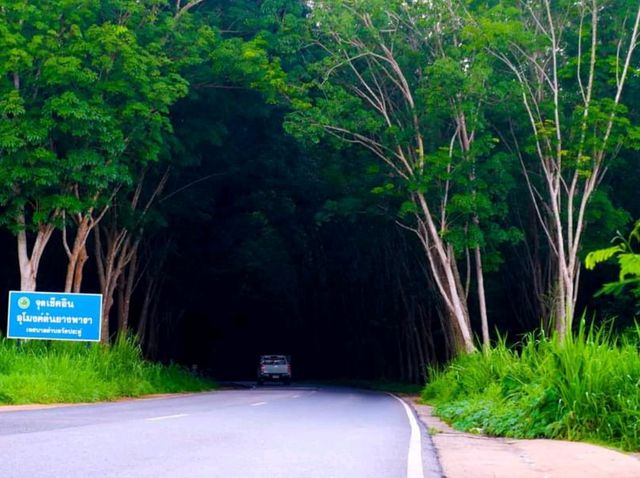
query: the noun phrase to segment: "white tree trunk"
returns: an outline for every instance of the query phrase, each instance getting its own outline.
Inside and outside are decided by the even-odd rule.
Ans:
[[[21,211],[16,218],[21,229],[17,235],[17,246],[20,276],[20,288],[24,291],[35,291],[37,288],[37,278],[40,261],[54,229],[53,224],[45,224],[40,226],[36,235],[31,252],[29,252],[29,247],[26,226],[25,214]]]
[[[477,282],[478,296],[480,313],[483,347],[486,350],[490,348],[490,339],[486,303],[484,281],[482,259],[482,255],[480,247],[476,245],[475,252],[475,258]]]
[[[465,351],[469,353],[476,350],[473,340],[465,295],[462,285],[456,278],[458,274],[456,263],[452,248],[446,246],[434,223],[425,197],[417,192],[416,197],[422,212],[419,218],[423,225],[418,231],[418,235],[421,240],[426,253],[428,262],[431,268],[432,275],[446,307],[455,320],[461,334]]]

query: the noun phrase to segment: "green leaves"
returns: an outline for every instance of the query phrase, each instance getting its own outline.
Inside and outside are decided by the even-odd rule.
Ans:
[[[77,212],[94,207],[96,198],[132,181],[131,176],[145,164],[158,158],[163,134],[170,129],[169,107],[187,93],[187,84],[161,44],[171,42],[172,36],[167,19],[172,12],[159,10],[166,2],[155,0],[123,0],[82,2],[55,0],[45,10],[20,3],[0,1],[0,8],[7,12],[0,23],[0,68],[9,81],[0,82],[0,154],[2,158],[4,191],[12,191],[0,197],[0,204],[12,210],[29,204],[38,204],[39,214],[27,217],[48,218],[42,207],[56,209],[70,207]]]
[[[590,252],[586,257],[585,262],[586,269],[592,269],[597,265],[615,257],[619,270],[618,282],[607,283],[603,287],[597,294],[597,296],[604,294],[620,295],[626,290],[630,288],[633,295],[640,300],[640,253],[637,249],[640,244],[640,221],[637,221],[627,239],[619,234],[614,240],[618,243],[616,245],[603,249]]]
[[[499,150],[497,138],[488,133],[485,105],[505,93],[493,90],[496,75],[492,65],[494,61],[486,52],[486,41],[479,38],[480,32],[466,31],[467,21],[462,12],[451,11],[438,3],[365,0],[355,2],[344,0],[315,3],[309,19],[311,45],[305,80],[300,86],[306,98],[292,103],[295,111],[288,116],[285,126],[288,132],[308,143],[324,143],[346,149],[353,143],[368,151],[392,180],[373,188],[371,192],[381,198],[392,194],[403,199],[398,202],[398,213],[405,218],[415,210],[410,197],[415,193],[426,195],[434,220],[447,223],[443,235],[458,251],[479,244],[493,248],[515,236],[509,233],[499,234],[508,212],[507,193],[515,183],[511,174],[516,157]],[[343,146],[336,145],[329,138],[342,140]],[[479,225],[470,225],[476,219]]]
[[[591,252],[586,256],[585,261],[585,267],[589,270],[594,269],[596,265],[600,263],[605,262],[617,254],[624,251],[624,247],[620,245],[616,245],[611,247]]]
[[[377,186],[375,187],[370,191],[374,194],[380,195],[390,193],[394,191],[395,187],[396,186],[392,183],[387,183],[382,186]]]
[[[0,115],[4,117],[14,117],[19,116],[25,113],[24,102],[18,90],[10,90],[0,101]]]
[[[629,277],[636,278],[640,279],[640,254],[627,253],[618,255],[618,262],[620,266],[620,281],[624,281]]]

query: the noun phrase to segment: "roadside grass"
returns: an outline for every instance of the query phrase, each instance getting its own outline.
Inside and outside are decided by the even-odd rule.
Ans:
[[[0,338],[0,404],[67,403],[112,400],[123,397],[136,397],[149,394],[209,390],[215,388],[215,383],[194,376],[184,369],[175,365],[166,366],[143,360],[140,348],[133,339],[121,339],[109,348],[99,344],[50,342],[40,341],[19,342]]]
[[[491,350],[458,357],[443,370],[430,369],[430,381],[422,392],[422,400],[435,406],[435,413],[460,430],[480,432],[490,435],[523,438],[536,438],[541,437],[594,442],[632,451],[640,450],[640,330],[638,326],[617,338],[611,332],[611,327],[589,328],[582,321],[577,334],[562,343],[555,337],[546,337],[540,334],[528,334],[517,347],[509,347],[502,339]]]

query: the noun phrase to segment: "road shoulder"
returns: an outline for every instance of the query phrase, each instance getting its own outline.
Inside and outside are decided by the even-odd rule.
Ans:
[[[472,476],[476,478],[581,478],[585,476],[592,478],[640,478],[640,459],[636,456],[623,453],[603,447],[585,443],[543,439],[533,440],[523,440],[489,437],[460,432],[452,428],[432,414],[432,407],[418,403],[418,397],[412,397],[409,401],[431,435],[445,478],[466,478]]]

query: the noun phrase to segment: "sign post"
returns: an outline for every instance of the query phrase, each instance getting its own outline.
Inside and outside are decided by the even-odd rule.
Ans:
[[[101,341],[102,294],[89,294],[65,293],[9,291],[9,299],[7,337],[15,339],[61,340],[72,341]]]

